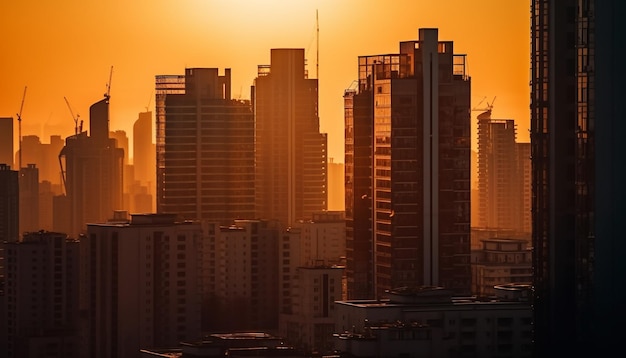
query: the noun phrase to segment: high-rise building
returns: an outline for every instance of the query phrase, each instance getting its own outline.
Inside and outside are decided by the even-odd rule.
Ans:
[[[27,165],[22,167],[19,172],[19,201],[20,219],[19,230],[21,236],[26,232],[35,232],[41,230],[39,222],[39,170],[35,164],[29,163]]]
[[[305,68],[305,49],[271,49],[271,65],[260,65],[252,90],[252,98],[255,118],[256,162],[256,195],[257,217],[277,219],[284,225],[289,226],[297,220],[310,218],[313,212],[327,209],[327,135],[319,132],[318,97],[318,79],[310,79]]]
[[[30,357],[35,356],[58,357],[82,357],[78,354],[79,344],[78,338],[79,322],[78,300],[79,294],[79,245],[78,241],[68,239],[66,234],[40,231],[25,234],[22,241],[5,244],[6,264],[6,315],[1,326],[7,330],[0,334],[0,339],[5,340],[6,354],[2,357]]]
[[[328,164],[328,210],[333,211],[341,211],[345,210],[345,186],[344,179],[345,181],[344,164],[335,162],[333,158],[329,158]]]
[[[152,112],[147,111],[138,113],[138,117],[133,126],[133,156],[134,176],[141,186],[146,186],[150,195],[154,196],[156,183],[155,179],[156,173],[156,151],[153,139]]]
[[[6,164],[13,167],[14,145],[14,138],[13,125],[14,119],[11,117],[0,117],[0,164]]]
[[[231,99],[231,70],[226,68],[224,75],[218,75],[218,68],[187,68],[184,76],[156,76],[157,134],[157,209],[158,213],[177,213],[186,219],[218,221],[227,226],[235,219],[254,219],[254,120],[250,102]]]
[[[66,143],[59,154],[59,158],[62,163],[62,177],[68,204],[64,211],[65,217],[69,217],[71,230],[67,233],[75,238],[86,229],[86,223],[93,223],[106,222],[114,212],[122,207],[123,181],[123,150],[117,147],[114,139],[109,138],[109,96],[93,104],[90,108],[90,133],[81,132],[66,138]]]
[[[81,239],[80,247],[81,257],[81,287],[80,306],[84,319],[81,341],[82,357],[137,357],[141,348],[163,348],[177,346],[180,341],[194,341],[201,338],[200,319],[199,252],[203,235],[200,223],[176,222],[174,214],[133,214],[128,221],[124,212],[118,212],[112,221],[102,224],[88,224],[87,235]]]
[[[622,278],[626,276],[626,262],[623,258],[626,242],[623,238],[623,219],[626,212],[626,162],[623,157],[623,136],[626,131],[624,99],[626,78],[618,57],[626,40],[623,19],[626,15],[626,5],[623,1],[567,0],[533,0],[531,8],[531,107],[532,205],[532,225],[534,280],[534,339],[536,356],[590,356],[622,349],[625,312],[619,308],[626,291]]]
[[[10,166],[6,164],[0,163],[0,243],[7,241],[12,242],[19,240],[19,188],[18,171],[12,170]]]
[[[530,154],[531,150],[531,146],[529,142],[516,142],[516,153],[517,157],[516,161],[517,165],[517,190],[520,196],[520,202],[518,210],[520,210],[516,223],[515,228],[517,232],[521,233],[530,240],[530,234],[532,230],[531,205],[531,193],[532,189],[531,172],[531,159]]]
[[[346,138],[346,189],[348,297],[372,298],[384,296],[386,290],[404,286],[443,286],[458,294],[467,294],[470,290],[470,79],[465,70],[465,55],[454,54],[452,41],[438,41],[438,29],[419,29],[419,40],[400,42],[400,54],[358,57],[359,91],[349,90],[345,92]],[[371,287],[366,281],[368,274],[373,278]]]
[[[478,115],[478,179],[479,196],[478,227],[504,229],[514,229],[520,214],[520,195],[517,183],[516,126],[514,120],[508,119],[492,119],[490,109]]]

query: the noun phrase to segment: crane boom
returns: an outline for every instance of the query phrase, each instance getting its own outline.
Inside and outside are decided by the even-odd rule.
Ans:
[[[107,91],[104,95],[107,100],[110,98],[110,93],[112,77],[113,70],[113,66],[111,66],[110,71],[109,82],[108,80],[107,87]]]
[[[75,116],[73,112],[69,102],[65,96],[64,98],[75,124],[75,134],[77,134],[79,133],[78,126],[78,119],[80,116],[81,115],[77,115]]]
[[[22,166],[22,135],[21,131],[22,113],[26,94],[27,86],[25,86],[22,99],[19,113],[17,113],[18,124],[19,138],[19,161],[18,166],[19,166],[18,170],[20,170]]]

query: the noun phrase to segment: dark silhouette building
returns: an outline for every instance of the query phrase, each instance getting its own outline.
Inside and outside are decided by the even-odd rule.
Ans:
[[[41,230],[39,219],[39,170],[35,164],[30,163],[20,169],[19,182],[19,203],[20,217],[19,232],[21,236],[26,232],[35,232]]]
[[[8,165],[13,167],[14,143],[14,138],[13,125],[14,119],[11,117],[0,117],[0,162]]]
[[[64,145],[64,140],[58,135],[52,135],[49,139],[49,143],[42,143],[39,137],[35,135],[26,135],[22,137],[22,167],[26,167],[27,164],[35,164],[39,171],[39,181],[49,180],[55,187],[60,186],[62,181],[59,165],[58,156]],[[19,161],[20,150],[18,150],[15,156],[15,162]]]
[[[124,156],[123,149],[117,148],[114,139],[109,138],[109,96],[105,94],[105,98],[93,104],[90,108],[90,133],[81,132],[66,138],[66,143],[59,154],[63,183],[67,199],[63,217],[69,217],[70,229],[67,234],[75,238],[86,229],[86,224],[104,222],[117,210],[122,207],[123,160]],[[57,204],[61,204],[64,200],[58,200]]]
[[[2,317],[3,332],[0,333],[1,346],[7,348],[4,356],[17,358],[36,356],[78,358],[78,336],[79,258],[78,241],[68,239],[66,234],[42,231],[25,233],[22,241],[5,244],[6,268],[7,273],[5,294],[6,304],[6,317]]]
[[[184,76],[156,76],[157,134],[157,212],[162,213],[176,213],[189,220],[209,220],[229,224],[235,219],[250,219],[254,217],[254,119],[250,102],[231,99],[231,80],[230,69],[226,69],[224,76],[219,76],[217,68],[187,68]]]
[[[271,65],[260,65],[252,90],[252,97],[255,119],[256,161],[256,195],[257,217],[279,220],[283,225],[290,225],[297,220],[311,218],[312,213],[327,209],[327,135],[319,132],[318,99],[318,79],[310,79],[305,68],[304,49],[271,49]]]
[[[19,190],[18,171],[12,170],[9,165],[0,163],[0,243],[7,241],[10,242],[19,240]]]
[[[131,196],[131,212],[154,212],[155,190],[156,183],[155,179],[156,175],[156,151],[153,136],[152,111],[140,112],[133,126],[133,163],[134,183],[132,183],[130,192]]]
[[[626,261],[622,257],[626,248],[622,224],[626,209],[626,172],[622,142],[626,127],[624,71],[617,57],[626,41],[623,20],[626,15],[626,3],[619,1],[570,0],[566,1],[534,0],[531,7],[531,144],[533,193],[532,204],[534,287],[535,353],[536,357],[557,356],[592,356],[602,352],[622,351],[625,314],[620,307],[626,291],[623,284],[626,273]]]
[[[400,43],[400,54],[395,54],[359,57],[359,72],[358,91],[349,90],[345,92],[346,136],[346,207],[347,233],[346,237],[348,298],[371,298],[384,296],[386,290],[404,286],[443,286],[458,294],[467,294],[470,290],[470,78],[465,72],[465,55],[454,54],[452,41],[438,41],[438,29],[419,29],[419,40]]]

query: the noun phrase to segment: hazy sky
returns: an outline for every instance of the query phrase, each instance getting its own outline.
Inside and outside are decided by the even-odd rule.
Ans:
[[[80,115],[88,130],[88,107],[103,97],[112,65],[110,130],[125,130],[132,141],[132,126],[139,112],[154,108],[154,76],[162,74],[183,74],[186,67],[232,68],[232,97],[248,98],[258,65],[270,63],[270,48],[305,48],[310,78],[315,77],[316,47],[316,9],[319,14],[319,36],[320,128],[329,136],[329,156],[343,163],[343,92],[357,77],[357,56],[398,52],[398,42],[417,39],[418,28],[434,27],[439,29],[440,40],[454,40],[455,53],[467,55],[468,72],[472,79],[472,103],[475,107],[485,97],[482,107],[496,97],[493,112],[495,118],[513,118],[518,125],[518,141],[528,141],[529,111],[530,25],[529,2],[514,0],[395,0],[391,1],[355,0],[272,0],[104,0],[0,0],[0,117],[15,116],[20,108],[24,87],[28,86],[22,116],[22,135],[37,134],[45,144],[53,133],[65,136],[73,134],[74,123],[64,99],[68,99],[74,113]],[[480,112],[472,112],[472,126],[475,130],[475,116]]]

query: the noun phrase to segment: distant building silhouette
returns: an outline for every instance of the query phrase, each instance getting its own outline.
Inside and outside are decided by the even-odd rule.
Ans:
[[[284,225],[289,226],[297,220],[310,218],[313,212],[327,209],[327,138],[325,133],[320,133],[318,107],[318,79],[310,79],[305,68],[305,49],[271,49],[271,65],[260,65],[252,90],[252,101],[254,106],[256,151],[255,161],[256,167],[256,194],[257,218],[277,219]]]
[[[141,348],[160,348],[177,346],[180,341],[195,341],[201,338],[200,325],[200,282],[199,251],[201,246],[202,230],[200,224],[177,222],[174,215],[160,214],[136,214],[128,221],[124,212],[116,212],[116,217],[108,223],[88,225],[86,236],[81,238],[81,267],[85,270],[81,280],[81,292],[80,306],[83,319],[81,342],[81,357],[103,358],[108,357],[136,357]]]
[[[56,186],[62,184],[61,172],[59,165],[58,156],[65,143],[59,134],[50,136],[50,143],[42,143],[39,137],[35,135],[25,135],[22,139],[22,166],[25,167],[28,163],[36,165],[39,170],[39,181],[47,180]],[[20,149],[15,153],[15,162],[19,162],[19,157]]]
[[[5,340],[6,354],[2,357],[17,358],[37,356],[78,358],[83,356],[78,354],[79,344],[78,338],[79,320],[78,300],[79,294],[79,242],[67,239],[67,234],[41,231],[25,234],[22,241],[5,244],[6,268],[7,275],[6,284],[6,317],[2,317],[2,327],[6,327],[6,331],[0,334],[0,339]]]
[[[22,235],[26,232],[36,232],[41,230],[39,219],[39,170],[35,164],[28,163],[26,166],[21,168],[19,172],[19,191],[20,229],[20,235]]]
[[[328,211],[345,211],[345,182],[344,164],[340,163],[334,162],[333,158],[329,158],[328,167]]]
[[[346,130],[346,180],[347,260],[348,298],[380,298],[388,290],[396,287],[430,285],[446,287],[457,294],[469,294],[471,282],[470,253],[470,80],[465,71],[465,55],[454,54],[452,41],[438,41],[438,29],[419,29],[419,40],[400,42],[400,54],[359,57],[359,75],[358,90],[347,90],[344,95]]]
[[[226,69],[224,75],[220,76],[217,68],[187,68],[184,76],[156,76],[157,136],[157,212],[162,213],[177,213],[186,219],[218,221],[226,226],[236,219],[254,219],[254,121],[250,102],[231,99],[231,69]]]
[[[135,195],[133,212],[153,212],[156,189],[156,150],[153,138],[152,111],[140,112],[133,126],[133,160],[134,180],[139,183],[132,185],[137,187],[130,192]],[[148,200],[144,195],[149,196],[149,206],[145,207],[143,199]],[[138,199],[137,195],[141,195],[141,199]],[[143,189],[140,188],[145,188],[145,194]]]
[[[62,166],[63,182],[67,199],[67,206],[64,210],[65,217],[69,217],[70,224],[69,236],[76,238],[85,230],[87,223],[106,222],[115,210],[119,210],[122,206],[123,160],[124,154],[123,149],[116,147],[115,140],[110,138],[108,126],[109,116],[109,96],[90,106],[90,135],[85,132],[81,132],[66,138],[66,143],[59,155]]]
[[[617,58],[626,40],[623,20],[626,16],[626,3],[622,1],[533,0],[531,8],[531,141],[533,197],[532,204],[534,287],[534,330],[535,356],[593,356],[608,352],[623,351],[623,336],[626,313],[621,307],[626,291],[623,281],[626,276],[626,261],[623,257],[626,247],[623,232],[623,223],[626,212],[626,162],[623,156],[623,138],[626,131],[625,72]]]
[[[517,185],[519,176],[517,172],[516,133],[515,121],[511,119],[492,119],[490,109],[478,115],[478,170],[479,196],[478,227],[487,228],[510,229],[517,229],[518,218],[521,214],[521,200],[520,185]]]
[[[11,117],[0,117],[0,164],[4,163],[12,167],[13,167],[14,153],[15,155],[14,146],[14,134],[13,127],[14,119]]]

